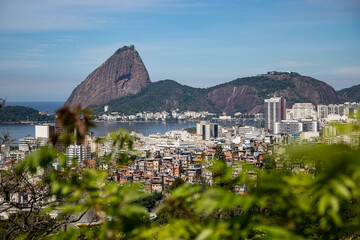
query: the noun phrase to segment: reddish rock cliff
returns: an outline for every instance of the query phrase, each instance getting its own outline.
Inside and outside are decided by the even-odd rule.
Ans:
[[[151,83],[148,73],[138,53],[133,46],[126,46],[118,50],[99,67],[95,70],[79,85],[75,88],[64,105],[73,106],[81,105],[82,107],[86,107],[90,105],[99,105],[104,104],[112,100],[121,98],[130,95],[136,94],[146,86]]]
[[[242,86],[229,86],[231,85],[221,88],[215,89],[208,94],[208,98],[214,103],[216,108],[220,109],[224,112],[231,113],[237,111],[249,111],[256,105],[257,101],[256,93],[257,91],[255,87],[246,85]]]
[[[253,114],[263,111],[263,107],[264,99],[275,96],[281,96],[287,98],[287,107],[291,107],[293,103],[300,102],[310,102],[316,105],[319,104],[327,104],[339,102],[339,99],[334,89],[324,82],[305,76],[296,73],[280,72],[272,72],[267,74],[263,74],[253,77],[242,78],[211,88],[207,96],[217,108],[224,112],[233,113],[238,111]]]

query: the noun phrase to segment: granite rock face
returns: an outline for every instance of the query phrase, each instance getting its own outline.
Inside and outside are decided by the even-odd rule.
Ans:
[[[216,108],[228,113],[241,112],[246,112],[250,114],[254,114],[263,111],[263,107],[264,99],[276,96],[281,96],[286,98],[288,108],[297,102],[309,102],[316,105],[321,104],[339,103],[339,99],[334,89],[324,82],[305,76],[296,73],[282,72],[270,72],[267,74],[262,74],[257,76],[238,79],[212,88],[206,96],[215,104]]]
[[[313,103],[316,105],[321,104],[327,104],[338,103],[339,99],[334,89],[329,85],[324,82],[313,79],[313,78],[301,76],[300,75],[298,76],[293,78],[292,80],[295,85],[295,89],[290,89],[296,93],[297,93],[299,97],[298,100],[305,99],[309,99]]]
[[[257,90],[255,87],[246,85],[240,86],[233,86],[229,85],[224,87],[216,89],[210,92],[207,96],[214,104],[217,109],[221,109],[223,112],[232,113],[238,111],[243,112],[244,110],[248,112],[256,105],[257,100],[258,100],[256,96]]]
[[[95,70],[80,84],[75,88],[70,96],[64,105],[71,106],[76,106],[81,105],[83,108],[91,105],[101,105],[113,100],[136,94],[140,92],[144,88],[151,83],[149,75],[136,49],[132,46],[125,46],[119,49],[99,67]]]

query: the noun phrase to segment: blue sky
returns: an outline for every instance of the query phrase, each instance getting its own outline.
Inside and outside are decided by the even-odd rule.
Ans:
[[[266,0],[224,0],[220,1],[212,0],[130,0],[64,0],[60,1],[44,0],[0,0],[0,96],[6,97],[10,101],[65,101],[75,87],[120,47],[124,45],[134,44],[145,64],[152,80],[174,79],[180,83],[195,87],[208,87],[238,78],[260,74],[271,70],[282,71],[293,71],[325,81],[336,89],[347,87],[360,83],[360,0],[280,0],[276,1]]]

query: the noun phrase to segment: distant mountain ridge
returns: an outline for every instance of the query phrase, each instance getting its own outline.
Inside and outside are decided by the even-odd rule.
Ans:
[[[209,89],[208,97],[212,100],[218,109],[224,109],[225,112],[232,113],[238,111],[252,114],[263,111],[263,105],[264,99],[276,96],[281,96],[286,98],[288,106],[292,106],[295,102],[310,102],[316,105],[319,104],[327,104],[339,102],[339,99],[334,89],[326,83],[307,76],[303,76],[294,72],[279,72],[273,71],[266,74],[261,74],[256,76],[241,78],[222,84],[216,86]]]
[[[79,104],[83,107],[91,106],[97,113],[101,113],[104,105],[110,105],[110,111],[115,111],[123,113],[133,113],[143,111],[158,111],[174,109],[233,113],[239,112],[252,114],[262,112],[264,99],[276,96],[286,97],[288,107],[297,102],[309,102],[316,105],[338,103],[344,99],[353,99],[350,95],[357,91],[349,89],[345,92],[336,92],[330,85],[316,79],[293,72],[278,72],[274,71],[254,76],[236,79],[232,81],[207,88],[198,88],[182,85],[172,80],[167,80],[151,83],[148,73],[138,53],[133,46],[125,46],[116,51],[113,55],[87,77],[72,93],[65,105],[75,106]]]
[[[340,99],[345,102],[360,102],[360,84],[358,85],[357,85],[347,88],[337,91],[337,93]]]
[[[330,86],[323,82],[310,77],[302,76],[298,73],[278,72],[269,72],[269,73],[251,77],[241,78],[209,88],[195,88],[183,85],[171,80],[165,80],[152,83],[137,94],[108,102],[110,110],[128,114],[143,111],[158,111],[175,109],[200,111],[203,110],[214,112],[225,112],[229,113],[240,112],[252,114],[263,111],[263,103],[265,98],[276,96],[282,96],[286,98],[289,106],[297,102],[310,102],[316,105],[323,104],[338,103],[339,99],[334,89]],[[99,106],[92,106],[96,112],[102,112],[103,105]]]

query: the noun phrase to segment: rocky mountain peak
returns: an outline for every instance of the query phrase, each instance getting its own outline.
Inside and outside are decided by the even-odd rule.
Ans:
[[[114,54],[114,55],[118,55],[124,52],[125,51],[136,51],[135,47],[133,46],[135,45],[131,45],[127,46],[124,46],[118,49]]]
[[[92,72],[86,79],[75,88],[64,105],[73,106],[81,105],[82,107],[86,107],[90,105],[100,105],[116,99],[136,94],[152,82],[151,81],[147,71],[138,53],[133,45],[121,47],[99,67]]]

